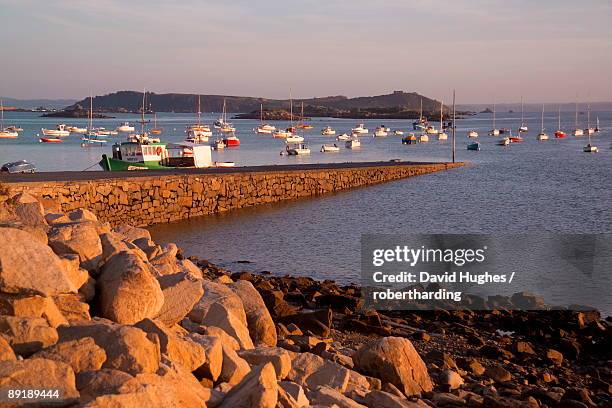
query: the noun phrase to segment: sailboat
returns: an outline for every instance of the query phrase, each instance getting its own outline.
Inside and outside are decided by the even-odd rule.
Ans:
[[[231,123],[227,122],[226,102],[224,98],[223,105],[223,110],[221,118],[217,121],[216,121],[214,126],[222,132],[227,133],[235,132],[235,127],[233,127]]]
[[[448,139],[448,135],[444,132],[443,121],[443,103],[441,100],[440,105],[440,129],[438,133],[438,139],[439,141],[443,141]]]
[[[297,126],[297,128],[304,129],[312,129],[313,127],[312,125],[306,124],[304,122],[304,104],[302,100],[301,105],[301,117],[300,122]]]
[[[301,142],[305,139],[295,133],[295,129],[296,130],[293,124],[293,109],[291,89],[289,93],[290,111],[290,127],[284,130],[280,129],[273,132],[273,138],[281,138],[286,139],[287,143]]]
[[[537,137],[537,140],[542,141],[544,141],[549,140],[549,136],[544,132],[544,104],[542,105],[541,124],[541,130]]]
[[[493,128],[489,133],[489,135],[494,136],[499,136],[500,134],[500,130],[496,128],[496,105],[497,104],[493,103]]]
[[[590,127],[590,102],[587,106],[587,127],[585,130],[585,131],[588,135],[592,135],[595,131],[594,128]]]
[[[14,130],[5,129],[4,126],[4,108],[2,100],[0,99],[0,132],[0,138],[8,139],[9,138],[13,139],[18,137],[18,132]]]
[[[84,146],[89,145],[103,145],[107,143],[107,140],[105,136],[100,134],[94,130],[93,125],[93,97],[94,96],[90,95],[90,106],[88,116],[89,121],[87,131],[81,138]],[[45,142],[44,138],[39,141]]]
[[[519,133],[526,132],[528,131],[528,127],[525,125],[524,120],[524,109],[523,98],[521,95],[521,124],[519,128]]]
[[[163,130],[162,128],[157,128],[157,116],[155,111],[154,116],[154,127],[150,130],[151,134],[160,134],[164,131]]]
[[[591,144],[591,135],[592,134],[588,133],[588,144],[583,148],[583,152],[594,153],[598,152],[598,147]]]
[[[561,139],[559,138],[564,138],[566,137],[566,133],[565,132],[561,130],[561,108],[559,104],[558,111],[558,129],[554,132],[555,138]]]
[[[596,126],[594,130],[596,131],[594,132],[600,132],[601,128],[600,130],[599,117],[597,117],[596,120]]]
[[[422,97],[420,100],[420,107],[419,120],[414,122],[413,123],[413,130],[425,130],[426,128],[426,120],[423,116],[423,108]]]
[[[576,99],[575,106],[575,128],[573,132],[573,135],[579,137],[577,136],[582,136],[584,135],[584,131],[578,127],[578,102]]]
[[[185,141],[197,144],[203,143],[207,143],[209,141],[209,137],[212,136],[212,132],[208,126],[201,123],[201,98],[198,94],[197,115],[197,123],[189,125],[186,130],[187,136]]]
[[[138,134],[130,134],[127,140],[135,143],[145,144],[152,143],[158,143],[160,142],[159,138],[150,138],[146,130],[146,123],[149,123],[145,120],[144,113],[145,115],[145,110],[146,90],[143,90],[143,96],[141,112],[141,119],[139,122],[141,125],[141,132]]]
[[[263,122],[263,103],[261,103],[260,106],[260,124],[256,129],[256,133],[261,134],[272,134],[273,131],[276,130],[276,127]]]

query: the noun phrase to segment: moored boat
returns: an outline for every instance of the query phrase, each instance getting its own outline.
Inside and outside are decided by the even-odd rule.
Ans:
[[[467,150],[475,151],[479,151],[480,149],[480,144],[479,142],[475,142],[473,143],[469,143],[467,146]]]
[[[521,125],[520,125],[518,130],[520,135],[520,133],[523,133],[528,132],[528,127],[524,122],[524,113],[523,98],[521,95]]]
[[[311,153],[311,152],[310,148],[305,144],[303,143],[299,143],[294,145],[290,144],[289,143],[286,147],[286,151],[288,155],[307,155]]]
[[[497,145],[502,146],[509,146],[511,142],[509,137],[505,137],[497,142]]]
[[[357,149],[361,147],[361,143],[359,139],[356,137],[354,137],[349,140],[345,142],[345,147],[349,149]]]
[[[227,147],[236,147],[240,145],[240,141],[238,137],[232,134],[223,138],[223,141]]]
[[[39,138],[39,142],[42,143],[59,143],[63,142],[63,139],[59,138]]]
[[[429,138],[427,134],[423,133],[419,135],[418,139],[419,143],[425,143],[429,142]]]
[[[276,138],[281,138],[285,139],[288,137],[293,135],[293,134],[290,130],[286,129],[285,130],[281,129],[280,129],[273,132],[273,137]]]
[[[560,138],[564,138],[566,137],[566,133],[565,132],[561,130],[561,109],[559,104],[558,111],[558,125],[557,129],[554,134],[555,138],[560,139]]]
[[[549,136],[544,132],[544,104],[542,105],[541,122],[541,130],[537,137],[537,140],[540,141],[545,141],[549,140]]]
[[[41,129],[43,134],[43,135],[47,136],[56,137],[64,137],[69,136],[70,132],[66,129],[66,125],[64,124],[58,124],[55,129],[44,129],[46,128]]]
[[[304,137],[301,136],[296,134],[292,134],[286,137],[286,142],[289,143],[297,143],[302,142],[304,141]]]
[[[437,133],[439,142],[440,141],[444,141],[448,139],[448,135],[444,132],[443,113],[443,103],[441,100],[440,105],[440,128],[438,132]]]
[[[129,122],[123,122],[121,125],[116,128],[116,131],[124,133],[134,132],[135,131],[135,127],[129,124]]]
[[[338,136],[336,139],[339,141],[346,141],[351,139],[351,135],[350,137],[347,133],[343,133],[343,134]]]
[[[493,103],[493,127],[491,131],[489,133],[490,136],[499,136],[501,132],[500,131],[497,127],[496,129],[496,105],[497,104]]]
[[[378,127],[376,129],[375,128],[374,137],[385,137],[389,134],[388,133],[383,127]]]
[[[330,145],[332,144],[324,144],[321,148],[321,152],[325,153],[334,152],[339,152],[340,149],[339,148],[336,144]]]
[[[395,130],[393,133],[395,134],[393,135],[400,136],[404,135],[404,132],[401,130]]]
[[[590,113],[591,109],[590,106],[590,102],[587,106],[587,127],[584,131],[587,135],[591,135],[595,133],[595,129],[590,126]]]
[[[217,150],[221,150],[225,149],[226,146],[225,142],[221,139],[216,139],[214,143],[214,148]]]
[[[112,158],[103,153],[102,159],[98,164],[106,171],[111,171],[169,169],[191,167],[199,168],[212,166],[211,154],[211,150],[210,146],[204,145],[195,145],[187,142],[173,144],[159,143],[144,144],[135,142],[123,142],[113,145]]]
[[[583,148],[583,152],[594,153],[598,152],[598,147],[593,145],[591,142],[591,134],[588,134],[588,144]]]
[[[478,136],[478,132],[474,130],[470,130],[469,132],[468,130],[468,138],[477,138]]]
[[[356,127],[351,129],[351,132],[354,134],[366,134],[370,131],[365,127],[365,123],[361,123],[356,126]]]
[[[322,135],[327,136],[332,136],[336,134],[336,132],[332,127],[328,126],[326,126],[321,132]]]
[[[402,144],[415,144],[419,141],[414,133],[409,133],[408,135],[402,138]]]

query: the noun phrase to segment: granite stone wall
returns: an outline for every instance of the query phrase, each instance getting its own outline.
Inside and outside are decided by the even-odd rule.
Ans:
[[[437,163],[433,164],[414,164],[330,169],[293,170],[262,172],[243,172],[219,174],[196,174],[153,176],[115,177],[109,172],[109,178],[77,181],[44,181],[12,183],[3,183],[4,188],[12,192],[24,191],[44,199],[52,199],[60,203],[61,210],[66,212],[79,208],[86,208],[94,212],[100,219],[113,225],[126,224],[145,226],[227,211],[238,208],[324,194],[444,170],[462,165],[462,163]]]

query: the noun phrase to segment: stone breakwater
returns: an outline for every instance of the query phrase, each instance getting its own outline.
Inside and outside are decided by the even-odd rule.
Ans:
[[[112,227],[86,209],[62,212],[58,205],[23,193],[0,196],[0,398],[3,406],[138,407],[300,408],[304,407],[379,408],[474,407],[610,407],[610,321],[602,320],[598,312],[547,311],[525,312],[502,310],[480,313],[467,311],[381,312],[361,309],[360,288],[309,279],[232,273],[202,260],[186,258],[174,244],[161,246],[152,241],[147,230],[124,225]],[[46,389],[58,390],[57,396],[43,400],[9,400],[9,390]],[[544,306],[531,295],[518,294],[523,299]]]
[[[2,183],[11,192],[26,192],[31,195],[59,203],[61,211],[70,211],[80,208],[85,208],[93,212],[102,221],[113,225],[128,224],[136,226],[144,226],[175,221],[198,216],[223,212],[243,207],[313,196],[445,170],[464,165],[460,163],[391,164],[366,166],[338,167],[331,166],[325,169],[311,169],[283,170],[281,165],[274,170],[264,172],[251,171],[211,174],[175,174],[148,176],[141,174],[118,177],[109,174],[107,178],[99,178],[87,180],[9,182]]]

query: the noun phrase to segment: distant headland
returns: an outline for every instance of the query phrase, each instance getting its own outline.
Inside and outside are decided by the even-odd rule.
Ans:
[[[303,116],[314,117],[402,119],[415,119],[422,113],[433,118],[439,116],[441,102],[414,92],[395,91],[389,94],[349,98],[345,96],[329,96],[325,97],[293,100],[293,118],[299,120],[303,104]],[[274,99],[239,96],[183,94],[175,93],[159,94],[147,91],[145,108],[147,113],[154,112],[196,113],[198,106],[198,97],[200,101],[200,111],[205,112],[221,112],[225,103],[226,111],[241,113],[234,118],[243,119],[260,118],[260,107],[264,107],[264,120],[288,120],[290,116],[289,111],[291,101],[287,99]],[[94,113],[141,113],[143,93],[135,91],[120,91],[109,94],[93,97]],[[80,114],[80,107],[89,105],[89,97],[65,108],[63,113]],[[443,111],[446,117],[450,112],[449,107],[445,105]],[[465,115],[470,112],[461,112]]]

